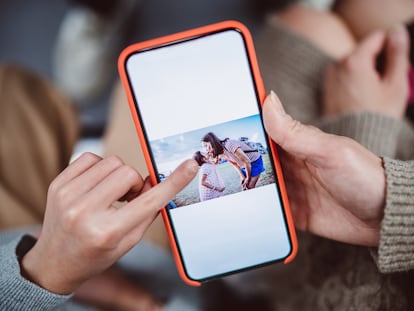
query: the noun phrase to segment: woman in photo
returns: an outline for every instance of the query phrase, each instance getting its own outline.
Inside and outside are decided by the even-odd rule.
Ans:
[[[255,188],[257,182],[261,173],[265,171],[262,157],[259,151],[250,147],[249,145],[242,141],[229,139],[220,140],[213,132],[208,132],[202,139],[202,145],[206,152],[212,156],[217,163],[219,159],[219,156],[221,156],[230,162],[240,175],[241,181],[241,186],[243,190]]]
[[[203,155],[200,151],[197,151],[193,157],[200,167],[199,174],[199,187],[200,201],[208,200],[222,196],[225,189],[224,184],[218,172],[217,172],[215,164],[212,164],[207,157]]]

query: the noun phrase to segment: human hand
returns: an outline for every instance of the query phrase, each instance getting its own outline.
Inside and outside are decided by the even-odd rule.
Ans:
[[[323,115],[330,116],[347,113],[367,111],[379,113],[400,119],[403,117],[406,107],[409,89],[408,71],[409,67],[409,40],[407,31],[402,25],[387,33],[378,31],[373,33],[363,40],[352,54],[337,63],[328,65],[325,74],[323,88]],[[384,49],[385,56],[385,65],[383,73],[377,72],[377,58]]]
[[[247,177],[243,177],[241,180],[241,186],[242,190],[248,190],[249,179]]]
[[[48,193],[46,210],[41,234],[35,246],[22,258],[21,265],[23,274],[29,279],[47,290],[61,294],[71,293],[85,281],[105,270],[130,249],[139,242],[148,227],[161,209],[188,183],[194,178],[198,169],[196,162],[191,160],[185,162],[166,180],[151,189],[148,179],[144,182],[140,174],[116,157],[101,158],[95,155],[88,153],[81,156],[69,166],[51,183]],[[118,209],[113,204],[121,198],[131,201]]]
[[[304,125],[293,119],[285,112],[277,96],[273,92],[266,98],[263,109],[264,123],[267,131],[272,138],[281,148],[279,152],[288,194],[296,227],[330,239],[359,245],[374,246],[378,245],[380,229],[385,201],[385,175],[381,159],[356,142],[346,137],[327,134],[314,127]]]

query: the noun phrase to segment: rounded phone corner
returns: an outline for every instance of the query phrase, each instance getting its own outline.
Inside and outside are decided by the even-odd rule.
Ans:
[[[203,283],[199,281],[191,279],[185,272],[183,267],[178,267],[179,274],[181,278],[184,282],[185,283],[190,286],[195,287],[200,287]]]
[[[118,70],[121,76],[122,77],[125,73],[125,68],[128,58],[133,54],[134,44],[123,49],[120,53],[118,57],[117,66],[118,64]]]
[[[289,252],[287,256],[283,261],[284,264],[288,264],[292,262],[296,256],[298,252],[298,245],[296,235],[294,235],[291,240],[291,247]]]

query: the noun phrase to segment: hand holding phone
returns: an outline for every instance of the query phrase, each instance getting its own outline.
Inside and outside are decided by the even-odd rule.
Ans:
[[[229,21],[199,28],[130,46],[123,51],[119,59],[119,69],[153,184],[163,181],[180,162],[187,158],[194,158],[199,164],[199,174],[162,212],[173,251],[181,277],[189,284],[196,285],[211,279],[255,267],[279,261],[290,262],[296,254],[297,248],[295,233],[276,149],[265,133],[261,116],[261,107],[265,94],[250,34],[245,26],[237,22]]]

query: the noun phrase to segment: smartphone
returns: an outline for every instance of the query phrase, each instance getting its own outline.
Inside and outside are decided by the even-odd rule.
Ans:
[[[296,237],[275,145],[267,136],[264,130],[261,114],[261,105],[265,97],[264,85],[261,78],[251,35],[244,25],[235,21],[225,21],[129,46],[120,54],[118,66],[142,148],[153,183],[163,182],[184,159],[198,156],[200,168],[198,175],[162,212],[179,273],[186,283],[196,286],[215,278],[277,262],[289,263],[298,251]],[[219,140],[220,149],[206,139],[211,134]],[[249,159],[250,165],[237,162],[241,152]],[[254,181],[254,186],[245,181]]]

